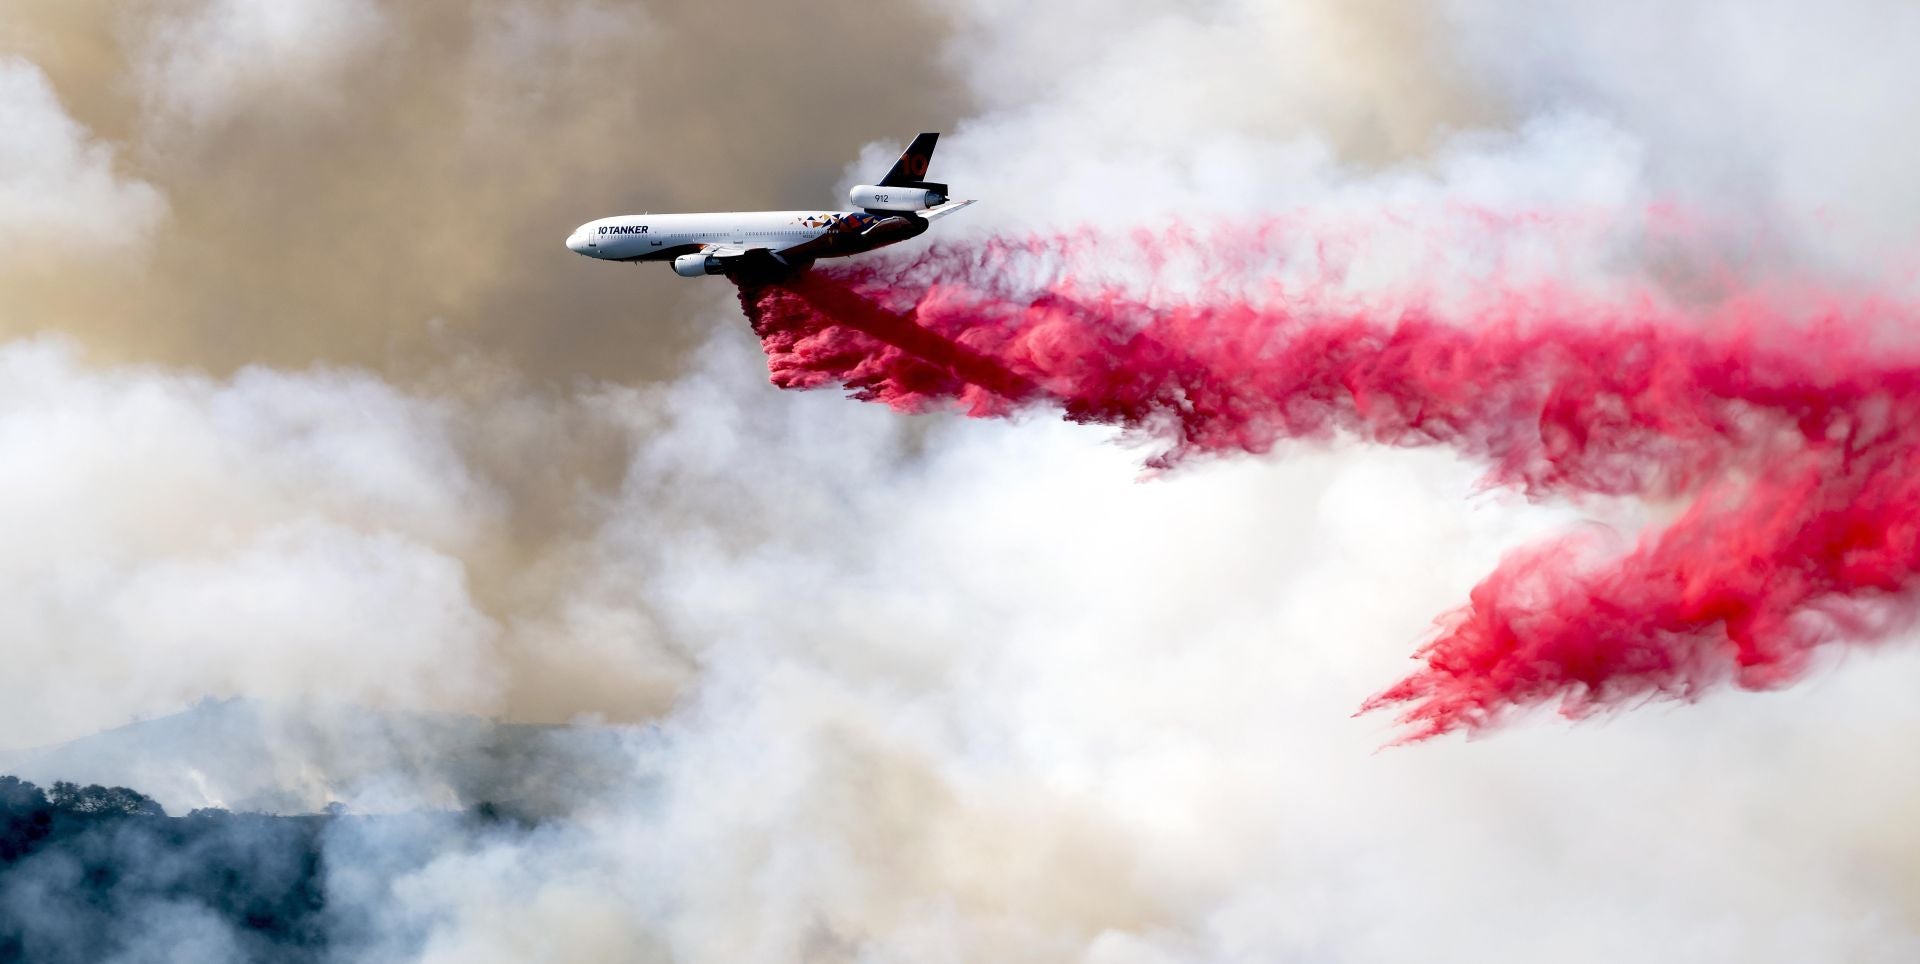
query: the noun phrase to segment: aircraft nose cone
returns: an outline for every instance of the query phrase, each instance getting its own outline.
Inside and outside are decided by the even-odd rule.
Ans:
[[[566,247],[571,251],[577,254],[585,254],[587,248],[585,234],[581,231],[577,231],[568,237],[566,243]]]

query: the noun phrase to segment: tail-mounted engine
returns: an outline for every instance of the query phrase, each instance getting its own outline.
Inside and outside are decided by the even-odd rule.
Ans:
[[[849,195],[852,204],[867,211],[882,212],[915,212],[935,207],[947,201],[947,185],[927,182],[916,182],[908,185],[892,186],[860,185],[853,187]]]

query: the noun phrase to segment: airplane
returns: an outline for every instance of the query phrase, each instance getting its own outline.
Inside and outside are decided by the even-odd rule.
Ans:
[[[924,181],[939,134],[920,133],[878,184],[853,186],[848,196],[858,211],[842,212],[790,211],[627,215],[593,220],[577,228],[565,242],[570,251],[600,260],[624,262],[669,262],[677,275],[691,278],[719,274],[748,279],[775,279],[807,270],[816,259],[854,255],[914,238],[927,231],[931,222],[976,202],[948,199],[948,185]]]

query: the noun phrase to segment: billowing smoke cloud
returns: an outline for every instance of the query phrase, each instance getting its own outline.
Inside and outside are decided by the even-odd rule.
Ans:
[[[33,250],[38,245],[50,246],[58,253],[70,254],[83,250],[124,255],[144,244],[167,211],[164,198],[149,184],[124,180],[116,172],[112,149],[98,142],[65,112],[41,69],[29,62],[5,57],[0,60],[0,249],[11,262],[40,264],[44,253]],[[116,224],[118,229],[89,242],[82,232],[86,226]]]
[[[1374,755],[1393,723],[1350,712],[1404,670],[1409,647],[1517,551],[1585,529],[1700,531],[1646,489],[1604,499],[1480,489],[1487,463],[1439,449],[1286,444],[1268,459],[1194,460],[1152,485],[1106,426],[905,416],[823,394],[776,393],[729,292],[571,258],[558,241],[576,222],[611,211],[821,205],[914,130],[944,128],[940,175],[988,201],[937,227],[947,241],[1081,230],[1105,246],[1297,211],[1260,264],[1191,259],[1146,276],[1126,257],[1079,276],[1158,306],[1224,279],[1250,304],[1339,263],[1316,305],[1425,308],[1453,324],[1493,277],[1520,291],[1549,280],[1580,305],[1649,290],[1668,322],[1778,277],[1898,293],[1885,268],[1920,221],[1892,178],[1917,158],[1858,77],[1902,77],[1912,26],[1874,2],[1828,17],[1726,4],[1509,10],[1471,3],[1159,3],[729,6],[546,0],[449,5],[23,2],[0,25],[0,46],[48,80],[34,116],[65,116],[32,144],[77,143],[89,182],[162,199],[124,229],[144,247],[57,255],[51,226],[0,271],[0,324],[53,337],[8,344],[7,456],[9,589],[7,726],[51,740],[217,694],[563,721],[582,714],[655,726],[606,760],[614,784],[528,829],[398,821],[325,841],[342,947],[394,959],[1398,960],[1437,953],[1477,959],[1904,960],[1914,956],[1910,770],[1885,763],[1915,733],[1910,646],[1848,652],[1847,666],[1763,698],[1724,692],[1683,711],[1621,714],[1601,726],[1509,725],[1494,739]],[[418,754],[484,755],[486,742],[363,728],[389,789],[307,773],[286,780],[368,810],[442,804]],[[288,773],[315,768],[312,727],[257,726]],[[163,904],[147,933],[206,936],[206,920]],[[1685,244],[1661,237],[1668,201],[1702,215]],[[1882,122],[1830,120],[1842,102]]]
[[[3,565],[15,601],[5,616],[16,685],[7,698],[17,745],[75,736],[132,716],[162,712],[205,695],[249,694],[283,700],[317,693],[379,705],[480,712],[500,709],[506,683],[490,656],[501,626],[477,607],[463,555],[478,555],[499,517],[498,498],[464,463],[447,405],[407,395],[363,373],[251,370],[230,381],[159,371],[89,372],[69,345],[28,341],[0,351],[0,445],[11,464],[35,469],[6,474],[0,509],[14,538]]]
[[[1920,66],[1897,54],[1920,28],[1920,13],[1896,1],[1864,0],[1826,9],[1777,9],[1757,18],[1738,0],[1713,0],[1681,6],[1634,0],[1602,10],[1566,0],[1553,0],[1518,11],[1472,0],[1445,3],[1460,67],[1521,111],[1573,106],[1613,119],[1655,150],[1647,154],[1648,179],[1693,205],[1764,230],[1800,263],[1848,273],[1909,272],[1920,241],[1913,216],[1920,207],[1920,189],[1906,172],[1920,147],[1911,128],[1891,121],[1903,111],[1904,92],[1920,83]]]

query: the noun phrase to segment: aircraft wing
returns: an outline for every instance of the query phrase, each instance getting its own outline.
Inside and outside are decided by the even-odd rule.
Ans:
[[[780,260],[771,246],[758,245],[723,244],[721,245],[710,245],[704,249],[704,253],[728,263],[747,261]]]
[[[921,217],[929,221],[935,220],[958,211],[977,202],[977,198],[952,200],[932,208],[920,212]]]
[[[793,264],[771,246],[757,245],[722,244],[706,246],[703,253],[720,260],[729,272],[737,270],[782,270]]]

